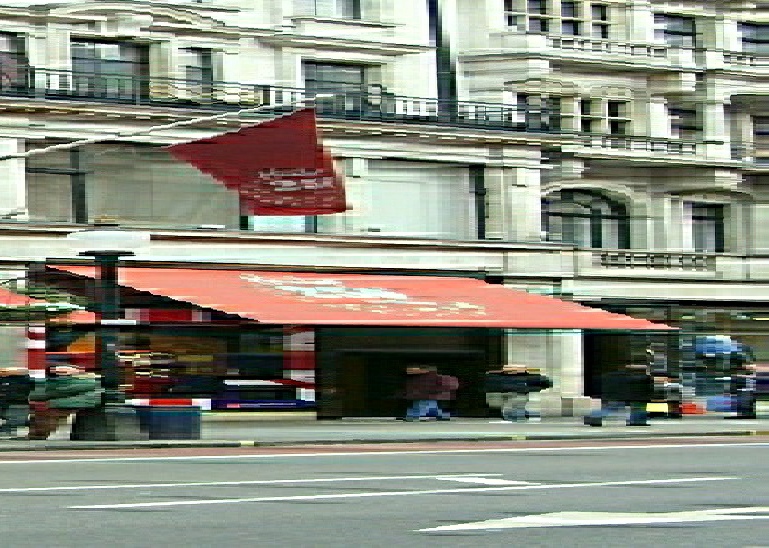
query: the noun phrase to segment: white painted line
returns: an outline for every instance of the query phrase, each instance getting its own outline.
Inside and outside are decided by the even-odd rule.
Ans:
[[[769,507],[754,507],[750,508],[729,508],[691,511],[643,513],[597,512],[558,512],[489,520],[421,529],[416,532],[444,532],[497,529],[599,526],[643,525],[667,523],[706,522],[719,521],[769,519],[769,515],[751,515],[758,513],[769,513]]]
[[[536,483],[524,481],[516,481],[468,475],[466,476],[462,475],[462,476],[453,475],[451,476],[436,476],[436,479],[465,483],[502,486],[505,485],[531,485]],[[500,474],[487,474],[490,475],[502,475]]]
[[[769,442],[723,443],[707,443],[689,444],[684,442],[677,444],[645,445],[582,446],[554,447],[538,447],[450,449],[371,451],[343,452],[294,453],[215,455],[175,456],[151,457],[152,456],[135,457],[61,458],[30,459],[22,460],[0,460],[0,465],[31,464],[82,463],[88,462],[99,463],[122,462],[183,461],[212,460],[273,459],[291,458],[356,457],[406,455],[467,454],[499,453],[561,452],[622,450],[702,448],[765,447],[769,447]]]
[[[476,493],[498,491],[553,489],[602,487],[607,486],[620,486],[654,484],[668,484],[702,482],[734,480],[741,479],[736,477],[693,477],[689,478],[659,479],[655,480],[636,480],[583,483],[570,483],[543,485],[538,484],[534,485],[443,489],[403,491],[386,491],[334,494],[259,497],[230,499],[210,499],[171,501],[139,503],[129,503],[86,505],[69,506],[68,509],[112,509],[210,505],[267,502],[274,502],[308,500],[318,500],[383,497],[412,496],[446,494]]]
[[[479,477],[477,473],[446,476],[428,475],[378,476],[344,477],[293,479],[232,481],[208,482],[158,483],[132,484],[82,485],[47,487],[0,488],[0,493],[46,492],[51,491],[78,491],[152,488],[197,487],[255,485],[304,484],[330,482],[346,482],[383,481],[417,479],[431,479],[457,481],[462,481],[465,475],[475,484],[486,478]],[[500,476],[503,474],[483,474],[487,476]],[[494,482],[493,478],[489,478],[485,481]],[[511,484],[528,482],[505,482]]]

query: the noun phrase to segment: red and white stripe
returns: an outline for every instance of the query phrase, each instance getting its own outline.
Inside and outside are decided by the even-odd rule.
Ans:
[[[133,406],[194,406],[198,407],[202,410],[211,410],[211,400],[203,398],[137,398],[133,399],[127,399],[126,403]]]
[[[26,340],[27,366],[30,376],[34,378],[45,378],[46,356],[46,329],[44,325],[29,325],[27,328]]]

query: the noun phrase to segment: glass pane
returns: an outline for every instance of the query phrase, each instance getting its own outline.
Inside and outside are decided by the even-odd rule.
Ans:
[[[561,2],[561,13],[562,17],[567,17],[572,18],[577,17],[577,7],[576,2],[571,1]]]
[[[528,12],[531,13],[543,14],[547,13],[546,8],[546,4],[545,0],[528,0],[527,9]]]
[[[593,4],[591,7],[591,17],[593,20],[608,21],[608,11],[607,6],[598,4]]]
[[[580,34],[579,29],[579,23],[574,21],[563,21],[562,24],[562,31],[561,31],[563,35],[570,35],[575,36]]]
[[[609,39],[609,30],[608,25],[598,24],[592,24],[592,32],[591,37],[599,39]]]
[[[539,32],[544,33],[548,31],[548,22],[546,19],[530,18],[529,21],[529,30],[532,32]]]

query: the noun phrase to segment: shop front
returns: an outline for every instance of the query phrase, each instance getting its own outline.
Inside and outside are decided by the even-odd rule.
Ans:
[[[122,366],[124,389],[135,402],[180,400],[215,409],[281,409],[316,408],[318,419],[363,416],[397,417],[403,412],[402,388],[406,367],[430,364],[460,380],[456,401],[449,404],[461,416],[487,416],[482,389],[484,372],[510,360],[508,340],[511,333],[581,330],[623,333],[669,332],[670,327],[539,295],[535,295],[470,278],[430,276],[171,268],[121,267],[118,274],[125,321],[120,330],[118,357]],[[89,324],[49,326],[49,352],[93,354],[95,322]],[[48,281],[69,292],[87,296],[95,293],[94,268],[82,266],[58,266],[47,268]]]

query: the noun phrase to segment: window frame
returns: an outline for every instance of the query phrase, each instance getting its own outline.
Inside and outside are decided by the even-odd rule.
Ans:
[[[616,249],[630,249],[630,219],[627,206],[618,201],[612,199],[600,192],[589,189],[571,189],[556,192],[542,197],[541,202],[542,228],[546,235],[547,240],[551,242],[550,235],[551,218],[560,217],[561,228],[566,227],[573,236],[577,235],[577,220],[587,220],[591,249],[604,249],[604,230],[614,228],[606,222],[616,223]],[[576,211],[567,212],[559,211],[551,211],[551,205],[557,204],[570,205],[587,210],[583,213]],[[562,230],[560,242],[579,244],[575,237],[568,241],[563,237],[566,231]],[[601,206],[607,207],[610,212],[606,213],[601,210]]]

